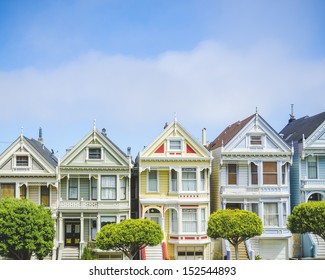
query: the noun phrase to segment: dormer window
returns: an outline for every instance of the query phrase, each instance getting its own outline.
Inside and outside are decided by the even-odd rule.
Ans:
[[[259,146],[263,145],[262,144],[262,136],[260,135],[254,135],[250,136],[250,145]]]
[[[29,160],[28,156],[16,156],[16,166],[19,167],[28,167],[29,165]]]
[[[88,158],[91,159],[99,159],[103,158],[101,156],[102,152],[101,154],[101,148],[89,148],[88,153]]]

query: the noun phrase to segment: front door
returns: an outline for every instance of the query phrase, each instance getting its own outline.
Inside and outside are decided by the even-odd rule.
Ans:
[[[79,246],[80,240],[80,222],[68,221],[66,221],[65,226],[65,246]]]

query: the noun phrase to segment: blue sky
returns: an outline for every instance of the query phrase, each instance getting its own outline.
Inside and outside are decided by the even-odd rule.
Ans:
[[[0,0],[0,90],[1,94],[0,147],[1,152],[20,135],[22,126],[24,136],[37,139],[39,126],[43,128],[43,136],[47,147],[56,151],[61,158],[65,153],[65,149],[78,143],[92,128],[94,118],[98,129],[106,128],[109,137],[124,151],[131,146],[133,157],[161,133],[165,122],[171,122],[176,111],[177,118],[195,138],[200,139],[203,126],[207,129],[207,140],[212,141],[227,126],[254,113],[256,109],[275,130],[280,131],[287,123],[292,102],[296,117],[316,114],[324,111],[325,91],[325,1],[319,0],[245,0],[181,0],[177,1],[145,0],[82,0],[78,1],[16,0]]]

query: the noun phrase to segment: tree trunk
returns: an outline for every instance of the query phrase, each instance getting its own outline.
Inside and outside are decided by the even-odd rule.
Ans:
[[[239,260],[239,254],[238,245],[240,244],[236,243],[234,245],[235,250],[236,260]]]

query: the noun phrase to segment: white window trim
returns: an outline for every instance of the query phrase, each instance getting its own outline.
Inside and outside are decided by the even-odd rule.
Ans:
[[[86,153],[86,160],[89,161],[103,161],[104,159],[104,150],[102,146],[96,145],[89,145],[91,146],[87,146]],[[99,159],[93,158],[95,159],[89,158],[89,149],[100,149],[101,151],[101,158]]]
[[[167,151],[170,152],[183,152],[184,150],[184,138],[182,137],[171,137],[167,138]],[[170,141],[180,141],[181,148],[179,149],[171,149],[170,146]]]
[[[247,144],[248,142],[248,147],[255,148],[261,148],[265,147],[265,134],[255,133],[248,135],[248,139]],[[260,137],[261,139],[261,144],[251,144],[251,137]]]
[[[32,165],[31,161],[32,159],[30,155],[31,154],[25,153],[15,153],[13,158],[13,162],[12,165],[14,169],[18,169],[21,170],[26,169],[30,170]],[[17,166],[17,157],[20,156],[26,156],[28,159],[28,165],[24,166]]]
[[[147,170],[147,178],[146,191],[149,193],[158,193],[160,188],[159,181],[159,169],[153,169],[151,170]],[[149,175],[150,171],[156,171],[157,175],[157,189],[158,190],[154,191],[149,190]]]

